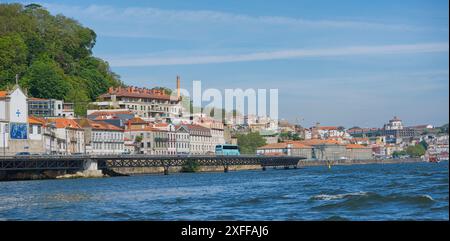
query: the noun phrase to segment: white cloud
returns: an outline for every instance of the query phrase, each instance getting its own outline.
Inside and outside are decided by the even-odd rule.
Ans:
[[[139,25],[149,26],[155,23],[162,24],[173,24],[177,25],[196,24],[205,24],[209,25],[216,24],[225,24],[237,26],[256,26],[281,26],[293,28],[308,29],[327,28],[350,29],[359,29],[363,30],[372,29],[388,30],[399,31],[397,30],[407,31],[420,30],[421,28],[404,24],[395,24],[378,22],[339,20],[328,19],[316,20],[311,20],[300,18],[277,16],[255,16],[216,11],[202,10],[174,10],[144,7],[131,7],[121,8],[105,5],[99,5],[79,6],[59,4],[44,3],[41,4],[54,13],[62,13],[73,17],[82,18],[98,21],[106,21],[110,23],[133,23]],[[112,33],[105,33],[112,35],[121,35],[120,31]],[[128,32],[122,32],[124,36]]]
[[[449,43],[428,43],[426,44],[414,44],[392,45],[370,46],[358,46],[333,48],[311,49],[295,49],[275,51],[259,52],[229,55],[212,55],[190,56],[158,56],[142,57],[138,56],[126,57],[105,57],[112,66],[117,67],[146,66],[177,65],[202,64],[236,62],[255,61],[274,60],[313,57],[325,57],[342,56],[365,55],[396,54],[428,53],[443,52],[449,52]]]

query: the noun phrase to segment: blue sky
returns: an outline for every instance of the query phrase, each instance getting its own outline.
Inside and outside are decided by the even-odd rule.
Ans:
[[[440,125],[448,122],[449,110],[449,24],[448,0],[388,0],[366,1],[357,0],[301,1],[166,1],[54,1],[48,0],[44,2],[34,1],[48,8],[53,14],[60,13],[76,19],[85,26],[93,29],[98,36],[94,54],[108,61],[126,84],[150,87],[160,85],[175,88],[175,75],[181,75],[183,87],[189,89],[192,80],[201,80],[204,88],[279,88],[279,117],[293,121],[297,118],[302,120],[301,124],[309,126],[318,121],[324,125],[331,125],[379,127],[394,115],[400,116],[407,125],[430,123]]]

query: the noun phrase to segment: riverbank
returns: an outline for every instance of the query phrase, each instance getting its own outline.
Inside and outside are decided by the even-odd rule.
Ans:
[[[138,175],[145,174],[164,174],[164,167],[135,167],[133,168],[112,168],[111,170],[101,171],[74,172],[60,171],[22,171],[6,172],[4,171],[0,172],[0,181],[29,180],[56,179],[90,178],[96,178],[120,176]],[[312,166],[324,166],[347,165],[385,164],[411,163],[424,162],[419,158],[410,158],[408,159],[386,159],[378,160],[374,159],[372,160],[338,160],[334,161],[314,160],[300,160],[297,167],[302,168]],[[222,166],[200,166],[196,172],[216,172],[233,171],[256,170],[260,170],[263,168],[259,165],[231,165],[226,169]],[[182,172],[182,167],[175,166],[168,169],[168,173],[177,173]]]

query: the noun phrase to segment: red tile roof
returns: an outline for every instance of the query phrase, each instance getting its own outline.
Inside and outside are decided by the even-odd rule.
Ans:
[[[46,121],[44,120],[46,119],[43,119],[36,117],[30,115],[28,118],[28,123],[34,125],[44,125]]]
[[[65,128],[78,129],[82,129],[80,125],[74,120],[73,119],[59,118],[55,118],[53,119],[49,119],[49,121],[55,123],[56,128]]]
[[[139,117],[135,117],[133,118],[128,120],[127,123],[128,124],[147,124],[149,123],[145,121],[141,118]]]
[[[276,143],[268,144],[257,149],[283,149],[288,148],[289,145],[291,145],[291,148],[298,149],[306,148],[310,148],[312,147],[301,143],[297,141],[291,141],[293,142],[288,142]]]
[[[337,130],[338,128],[339,127],[331,126],[319,126],[318,129],[321,130]]]
[[[0,98],[5,98],[8,94],[8,92],[6,91],[0,91]]]
[[[106,111],[97,111],[90,114],[88,115],[96,115],[96,116],[100,115],[100,116],[104,115],[108,115],[125,114],[133,114],[133,112],[128,110],[121,110],[119,111],[110,110]]]
[[[345,148],[350,149],[359,149],[370,148],[368,147],[363,145],[355,144],[349,144],[345,146],[347,147]]]
[[[116,131],[123,131],[123,129],[108,123],[100,121],[95,121],[88,119],[80,119],[76,121],[81,127],[89,127],[95,130]]]
[[[102,94],[99,98],[107,98],[111,96],[111,95],[115,95],[119,97],[130,97],[139,98],[156,99],[167,100],[171,100],[170,95],[165,94],[165,92],[160,90],[154,90],[143,88],[131,87],[121,88],[123,87],[120,87],[116,88],[110,88],[106,94]]]

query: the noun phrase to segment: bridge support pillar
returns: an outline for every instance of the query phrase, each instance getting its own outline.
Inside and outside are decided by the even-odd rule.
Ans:
[[[266,171],[266,166],[262,166],[262,171]]]
[[[169,168],[170,167],[166,166],[164,168],[164,175],[169,175]]]
[[[284,166],[284,169],[289,169],[289,166]]]
[[[87,176],[88,177],[102,177],[103,175],[102,170],[99,170],[97,160],[87,159],[86,159],[83,164],[83,175]]]
[[[226,174],[229,170],[229,167],[228,166],[224,166],[224,171]]]

